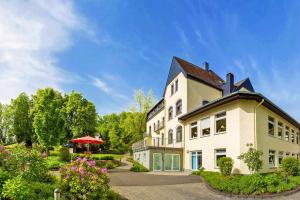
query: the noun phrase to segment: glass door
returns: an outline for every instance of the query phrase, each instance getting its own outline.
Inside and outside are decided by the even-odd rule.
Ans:
[[[180,169],[180,155],[178,154],[165,154],[164,165],[164,169],[167,171],[179,171]]]
[[[153,156],[153,171],[161,171],[162,167],[162,154],[160,153],[154,153]]]
[[[195,151],[191,152],[191,166],[192,170],[199,170],[202,166],[202,152],[200,151]]]

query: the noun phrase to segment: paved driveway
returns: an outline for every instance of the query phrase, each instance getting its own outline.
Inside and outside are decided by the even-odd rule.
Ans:
[[[204,185],[200,180],[198,176],[191,175],[187,176],[178,176],[156,175],[144,173],[138,173],[130,172],[126,169],[118,169],[110,172],[109,175],[111,180],[110,184],[114,190],[126,198],[130,200],[211,200],[238,199],[236,198],[230,198],[221,196],[214,193],[206,189]],[[300,200],[300,192],[292,195],[280,198],[272,198],[272,200]]]

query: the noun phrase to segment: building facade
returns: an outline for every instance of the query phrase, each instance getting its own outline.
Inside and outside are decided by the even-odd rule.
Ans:
[[[147,130],[142,141],[133,144],[133,155],[135,160],[141,163],[150,170],[157,171],[193,171],[203,167],[208,171],[218,171],[217,160],[223,156],[231,157],[234,161],[233,173],[249,174],[247,165],[237,158],[242,153],[246,152],[250,146],[262,151],[263,167],[262,172],[268,172],[280,167],[281,159],[287,156],[299,157],[300,150],[299,141],[299,123],[261,94],[255,92],[249,78],[236,83],[234,81],[234,74],[228,73],[225,81],[209,68],[208,63],[204,63],[202,68],[174,56],[171,64],[162,99],[147,113]]]

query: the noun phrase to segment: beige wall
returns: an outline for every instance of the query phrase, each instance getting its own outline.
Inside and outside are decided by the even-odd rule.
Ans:
[[[191,79],[187,79],[187,95],[188,93],[187,100],[187,106],[188,104],[187,110],[188,112],[202,105],[202,102],[203,100],[212,101],[222,96],[222,92],[219,90],[215,89],[212,87],[202,83],[196,81]]]
[[[234,173],[240,172],[238,173],[248,174],[249,171],[245,163],[237,158],[242,153],[246,152],[250,146],[246,146],[255,143],[255,129],[254,114],[255,108],[259,103],[255,101],[237,100],[236,101],[223,105],[211,110],[198,115],[189,119],[185,123],[185,134],[184,165],[185,170],[191,170],[191,151],[202,151],[203,166],[206,170],[213,171],[218,171],[215,165],[215,149],[226,148],[226,156],[231,157],[234,161]],[[275,150],[275,166],[278,167],[278,153],[279,151],[294,153],[296,158],[296,154],[299,153],[299,144],[288,142],[275,137],[269,136],[268,131],[268,116],[275,118],[275,124],[277,124],[278,120],[289,126],[290,128],[295,130],[295,134],[300,131],[291,124],[270,110],[263,106],[257,107],[256,115],[257,145],[258,149],[263,151],[263,168],[260,172],[268,172],[273,170],[275,168],[270,168],[268,162],[269,150]],[[226,133],[217,135],[215,133],[215,114],[223,111],[226,111],[226,119],[227,129]],[[200,124],[200,120],[207,117],[210,117],[210,124],[211,132],[210,136],[202,137],[200,135],[201,128]],[[194,139],[190,139],[190,124],[196,121],[198,122],[198,138]],[[277,125],[275,125],[275,136],[277,133]]]
[[[262,106],[257,109],[257,145],[258,149],[263,151],[263,160],[264,164],[263,167],[262,172],[266,172],[271,170],[268,164],[268,160],[269,150],[275,150],[275,167],[278,167],[278,155],[279,151],[283,151],[285,156],[285,152],[289,152],[291,157],[292,152],[293,153],[294,153],[296,158],[296,156],[299,152],[299,144],[296,144],[296,142],[292,143],[291,141],[285,141],[284,139],[285,131],[285,127],[286,125],[290,127],[290,134],[292,128],[295,132],[295,136],[299,131],[299,129],[298,129],[280,116],[271,111],[265,107],[263,106]],[[268,132],[268,118],[269,116],[274,118],[275,120],[275,137],[269,135]],[[277,126],[278,121],[282,122],[284,126],[283,133],[283,139],[279,139],[277,136],[278,128],[278,124]]]
[[[150,140],[148,144],[150,144],[155,145],[151,143],[155,142],[153,141],[155,140],[157,146],[157,142],[158,142],[160,147],[162,145],[161,141],[162,135],[163,132],[164,134],[164,129],[159,130],[159,132],[155,132],[154,129],[154,123],[155,123],[157,127],[158,121],[159,119],[161,125],[163,122],[163,118],[165,115],[165,109],[163,109],[152,118],[148,121],[147,122],[147,132],[148,136],[151,136]],[[151,126],[151,134],[149,131],[149,126]]]

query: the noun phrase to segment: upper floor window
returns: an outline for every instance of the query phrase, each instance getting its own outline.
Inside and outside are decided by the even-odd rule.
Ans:
[[[178,78],[175,82],[175,91],[178,91]]]
[[[164,116],[162,119],[162,126],[164,126],[165,120]]]
[[[156,129],[156,124],[154,122],[153,126],[154,132]]]
[[[226,112],[221,112],[223,113],[220,113],[216,115],[215,114],[216,126],[216,133],[218,134],[227,132],[226,131]]]
[[[173,130],[169,130],[168,135],[168,144],[172,144],[173,142]]]
[[[289,131],[289,128],[290,127],[286,126],[285,139],[287,141],[289,141],[289,133],[290,135]]]
[[[176,103],[176,115],[178,115],[182,113],[182,100],[178,100]]]
[[[268,131],[269,135],[274,136],[275,135],[274,122],[274,118],[270,117],[268,117]]]
[[[296,133],[296,144],[299,144],[299,133]]]
[[[176,142],[181,142],[182,140],[182,126],[178,126],[176,129]]]
[[[278,138],[282,139],[283,137],[283,124],[280,122],[278,122]]]
[[[172,105],[169,109],[168,114],[168,118],[170,121],[173,117],[173,108]]]
[[[164,133],[162,133],[161,136],[161,145],[164,145],[165,141],[163,140],[165,140],[164,135]]]
[[[149,131],[149,134],[151,134],[151,126],[148,127]]]
[[[157,127],[160,128],[160,120],[158,120],[157,123]]]
[[[198,134],[198,131],[197,122],[195,122],[191,124],[190,127],[190,138],[191,138],[194,139],[192,138],[197,138]]]
[[[294,143],[295,141],[295,134],[293,129],[290,131],[292,132],[291,135],[291,142]]]
[[[201,132],[202,136],[209,136],[210,134],[210,118],[208,117],[209,118],[202,119],[200,122],[201,128]]]
[[[172,84],[171,87],[171,95],[175,94],[174,93],[174,84]]]

